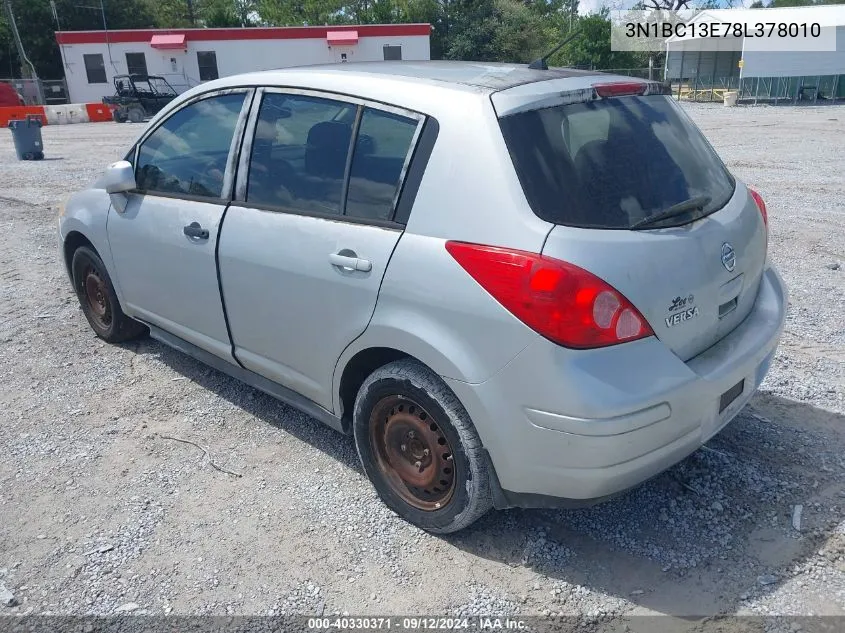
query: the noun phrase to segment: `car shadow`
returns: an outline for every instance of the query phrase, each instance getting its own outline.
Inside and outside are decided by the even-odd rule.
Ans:
[[[535,572],[543,582],[543,593],[529,591],[523,612],[537,612],[547,608],[571,612],[577,587],[627,601],[648,611],[687,618],[734,612],[790,581],[790,569],[803,564],[825,545],[831,527],[845,522],[845,416],[782,397],[761,393],[718,436],[679,464],[630,491],[595,506],[568,510],[510,510],[490,513],[466,530],[439,538],[442,542],[486,560]],[[255,417],[311,445],[351,469],[361,471],[352,440],[287,405],[154,340],[146,339],[124,345],[138,354],[152,355],[176,372]],[[800,531],[793,528],[793,507],[803,505]]]
[[[836,557],[845,543],[845,537],[830,535],[834,526],[845,525],[845,459],[845,416],[786,398],[760,393],[726,428],[702,448],[672,468],[632,490],[596,506],[573,510],[514,510],[488,515],[472,529],[446,538],[452,544],[475,555],[515,566],[526,566],[561,583],[563,600],[553,599],[564,611],[568,587],[584,586],[595,592],[622,598],[651,612],[687,617],[734,613],[776,590],[821,549]],[[793,525],[794,506],[802,505],[799,531]],[[805,605],[804,611],[835,609],[832,602],[826,605]],[[515,531],[526,533],[519,549],[513,549]]]
[[[258,390],[150,337],[122,344],[124,348],[140,354],[153,356],[183,377],[212,392],[249,414],[311,445],[346,466],[361,472],[360,466],[351,436],[342,435],[314,418]]]

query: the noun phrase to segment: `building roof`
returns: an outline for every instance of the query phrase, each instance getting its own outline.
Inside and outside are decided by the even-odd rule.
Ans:
[[[329,32],[338,33],[349,31],[356,32],[358,37],[429,36],[431,32],[431,25],[426,23],[406,24],[323,26],[291,27],[206,28],[172,29],[155,29],[64,31],[56,31],[56,40],[60,45],[150,42],[154,36],[169,35],[183,35],[187,41],[255,40],[294,39],[326,39]]]

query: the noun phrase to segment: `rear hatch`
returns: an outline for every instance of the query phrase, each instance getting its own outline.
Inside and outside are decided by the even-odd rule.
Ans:
[[[542,254],[578,265],[610,283],[641,311],[657,337],[684,361],[707,349],[735,328],[753,307],[765,263],[767,238],[763,217],[746,187],[735,181],[717,155],[679,106],[654,83],[622,83],[597,76],[576,90],[561,90],[559,81],[533,84],[530,97],[522,101],[508,90],[492,95],[503,134],[527,199],[536,215],[556,225],[547,238]]]

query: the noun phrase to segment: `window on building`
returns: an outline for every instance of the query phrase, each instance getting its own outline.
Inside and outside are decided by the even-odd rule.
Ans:
[[[183,107],[171,116],[147,138],[140,147],[137,160],[136,178],[138,189],[144,191],[218,198],[222,196],[222,186],[232,140],[245,97],[245,93],[233,93],[204,99]]]
[[[148,74],[145,56],[144,52],[138,53],[126,53],[127,72],[131,75],[133,74],[146,75]]]
[[[200,81],[207,81],[216,79],[219,77],[217,65],[216,54],[214,51],[208,51],[204,52],[200,51],[197,54],[197,58],[199,70],[199,77]]]
[[[100,83],[107,83],[107,79],[103,56],[102,54],[85,54],[83,57],[87,78],[89,84]]]
[[[344,177],[356,107],[351,104],[316,97],[270,93],[265,96],[262,102],[253,142],[248,179],[247,201],[277,207],[295,212],[338,214],[342,213],[342,200]]]
[[[346,205],[346,215],[366,219],[391,220],[394,202],[402,177],[402,171],[416,131],[417,121],[409,118],[374,109],[366,108],[362,116],[352,162]]]
[[[383,57],[385,61],[402,60],[402,49],[401,45],[384,45],[383,50]]]

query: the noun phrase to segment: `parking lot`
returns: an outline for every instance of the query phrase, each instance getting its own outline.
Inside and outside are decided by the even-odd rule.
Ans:
[[[845,615],[845,148],[845,107],[737,107],[694,103],[686,108],[737,177],[756,187],[769,205],[770,253],[789,287],[791,305],[781,347],[760,393],[724,432],[676,467],[630,492],[599,506],[578,510],[493,512],[465,532],[438,538],[405,524],[382,506],[359,467],[351,440],[267,396],[148,339],[113,347],[96,338],[85,321],[57,255],[56,217],[61,200],[99,175],[106,164],[120,158],[143,126],[108,123],[44,127],[45,161],[16,162],[10,133],[0,132],[0,582],[18,603],[1,613],[281,614],[574,615],[605,626],[621,616],[652,613],[697,616],[717,614]],[[214,469],[201,448],[169,438],[188,440],[208,450],[213,462],[240,477]],[[797,504],[801,505],[800,531],[792,524]],[[677,622],[692,631],[699,624],[695,618]]]

